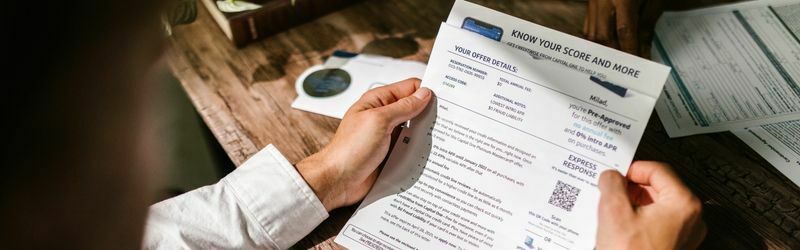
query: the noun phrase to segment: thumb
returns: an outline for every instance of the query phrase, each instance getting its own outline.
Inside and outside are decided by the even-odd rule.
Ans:
[[[599,179],[599,188],[601,193],[598,212],[600,225],[616,224],[620,222],[627,221],[629,217],[633,216],[633,209],[627,193],[627,181],[617,170],[607,170],[602,173]]]
[[[432,93],[430,89],[422,87],[415,91],[412,95],[407,96],[395,102],[377,109],[378,112],[384,113],[393,126],[411,119],[421,113],[427,105],[431,98]]]

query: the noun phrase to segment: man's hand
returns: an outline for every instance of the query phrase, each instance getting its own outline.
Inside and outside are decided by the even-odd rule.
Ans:
[[[657,162],[640,162],[633,163],[629,170],[627,180],[617,171],[606,171],[601,174],[599,184],[601,194],[599,208],[599,215],[597,239],[597,249],[694,249],[700,244],[705,236],[706,230],[705,225],[701,219],[701,203],[666,164]]]
[[[364,198],[377,178],[379,165],[388,153],[393,129],[398,125],[416,116],[422,112],[430,100],[432,95],[430,90],[426,88],[420,88],[420,79],[408,79],[403,81],[371,90],[365,93],[346,113],[331,142],[319,152],[307,158],[296,164],[296,168],[319,198],[328,211],[344,206],[353,204]]]
[[[663,5],[662,0],[588,0],[587,12],[583,32],[587,39],[636,55],[647,58],[649,57],[649,51],[653,36],[655,23],[663,10]]]

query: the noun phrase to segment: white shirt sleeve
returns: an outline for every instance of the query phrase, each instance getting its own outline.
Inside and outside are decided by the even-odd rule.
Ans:
[[[250,249],[254,248],[277,249],[286,249],[308,234],[320,223],[328,217],[328,213],[317,197],[295,169],[274,146],[270,145],[249,159],[241,166],[214,185],[206,186],[150,206],[143,245],[144,249],[183,249],[187,248],[214,249]]]

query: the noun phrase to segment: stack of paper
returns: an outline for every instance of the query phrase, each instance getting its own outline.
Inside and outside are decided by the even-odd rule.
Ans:
[[[676,137],[712,132],[732,131],[794,182],[800,186],[800,38],[800,3],[795,0],[770,0],[749,2],[684,12],[665,13],[656,26],[656,36],[653,49],[653,58],[674,68],[656,108],[669,136]]]

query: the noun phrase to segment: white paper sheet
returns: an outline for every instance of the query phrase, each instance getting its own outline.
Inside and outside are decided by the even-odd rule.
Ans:
[[[448,23],[441,25],[422,84],[435,92],[432,104],[403,131],[375,185],[334,241],[350,249],[589,249],[595,244],[598,199],[597,178],[604,169],[616,169],[626,173],[660,91],[669,71],[667,67],[518,19],[463,1],[457,1]],[[449,25],[461,23],[465,17],[483,20],[504,29],[501,42]],[[592,81],[588,73],[632,89],[622,96]],[[565,54],[570,48],[591,54],[588,62]],[[614,70],[614,63],[637,69],[636,77]],[[609,68],[592,63],[594,57],[611,61]],[[547,39],[553,46],[546,48],[538,39]]]
[[[762,0],[684,12],[664,13],[656,27],[656,37],[652,52],[654,59],[673,67],[673,71],[665,87],[664,92],[655,109],[671,138],[696,134],[733,130],[773,123],[800,119],[800,19],[800,2],[793,0]]]
[[[797,185],[800,186],[800,121],[790,121],[733,131],[734,134],[741,139]]]
[[[291,106],[297,109],[341,119],[349,108],[354,103],[366,92],[370,89],[414,77],[421,78],[424,74],[426,65],[419,62],[372,55],[360,54],[350,58],[338,58],[334,56],[328,59],[324,65],[318,65],[310,67],[299,76],[295,84],[298,95]],[[348,72],[352,80],[349,87],[343,92],[333,96],[325,97],[319,97],[311,96],[303,90],[303,81],[309,75],[319,70],[327,68],[338,68]]]

